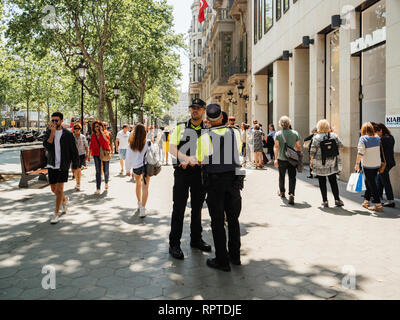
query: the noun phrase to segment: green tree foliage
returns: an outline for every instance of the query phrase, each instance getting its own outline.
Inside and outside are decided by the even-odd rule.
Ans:
[[[33,54],[40,59],[50,55],[58,65],[60,60],[72,78],[65,77],[65,82],[61,81],[64,92],[73,93],[71,97],[77,97],[72,87],[80,81],[76,68],[82,58],[89,69],[84,89],[89,93],[88,105],[89,110],[97,102],[97,112],[102,121],[107,114],[116,131],[116,122],[114,118],[112,88],[117,82],[122,90],[122,98],[129,102],[129,96],[135,96],[137,108],[145,103],[146,95],[156,91],[165,105],[177,100],[172,90],[180,76],[179,69],[179,58],[175,49],[183,47],[183,37],[172,32],[172,10],[165,0],[53,0],[50,7],[46,0],[5,0],[10,16],[8,20],[6,36],[9,47],[22,48],[28,46]],[[122,109],[126,116],[132,115],[134,110],[130,103],[122,103]],[[152,99],[150,108],[155,110],[162,104],[154,104]],[[65,101],[65,105],[75,105],[77,101]],[[39,89],[40,93],[46,95],[43,90]]]

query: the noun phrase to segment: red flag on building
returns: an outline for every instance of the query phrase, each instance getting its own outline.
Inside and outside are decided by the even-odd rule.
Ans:
[[[204,22],[205,20],[205,11],[209,6],[206,0],[200,0],[202,3],[200,7],[199,13],[199,17],[198,18],[200,23]]]

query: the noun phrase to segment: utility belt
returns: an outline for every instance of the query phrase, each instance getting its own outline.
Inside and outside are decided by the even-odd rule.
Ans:
[[[245,175],[237,175],[235,171],[226,172],[222,173],[208,173],[205,168],[206,167],[202,167],[201,172],[202,185],[206,188],[210,187],[211,183],[218,181],[222,179],[227,178],[233,179],[233,187],[239,189],[239,190],[243,190],[244,186]]]

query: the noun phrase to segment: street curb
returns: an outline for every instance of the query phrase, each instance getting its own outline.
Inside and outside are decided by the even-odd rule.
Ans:
[[[35,143],[30,143],[14,144],[8,144],[0,145],[0,149],[5,149],[16,148],[20,147],[29,146],[41,145],[44,143],[42,142],[33,142]]]

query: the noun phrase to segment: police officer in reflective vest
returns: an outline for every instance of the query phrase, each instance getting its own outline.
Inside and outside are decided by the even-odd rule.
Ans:
[[[211,124],[211,127],[208,132],[200,137],[198,143],[198,160],[202,163],[203,169],[203,180],[207,193],[207,203],[211,219],[211,224],[216,254],[216,259],[207,259],[207,265],[212,268],[218,269],[227,272],[231,270],[230,263],[234,265],[241,265],[240,254],[241,241],[240,240],[240,228],[238,219],[241,211],[242,202],[240,192],[243,188],[244,173],[241,169],[239,157],[241,150],[241,144],[240,133],[236,130],[223,125],[223,117],[220,105],[212,104],[207,107],[207,117]],[[227,218],[229,239],[228,244],[228,252],[226,244],[226,236],[224,224],[224,212]]]
[[[171,230],[169,238],[169,252],[175,259],[184,259],[184,255],[180,246],[183,227],[184,215],[188,199],[189,189],[191,197],[191,240],[190,244],[192,248],[196,248],[202,251],[211,252],[211,246],[203,241],[202,237],[201,212],[205,197],[205,192],[201,180],[201,168],[196,157],[197,143],[198,139],[205,128],[203,121],[206,103],[200,99],[194,99],[189,109],[191,114],[191,118],[188,122],[179,124],[173,131],[170,138],[170,153],[173,158],[174,166],[173,209],[171,223]]]

